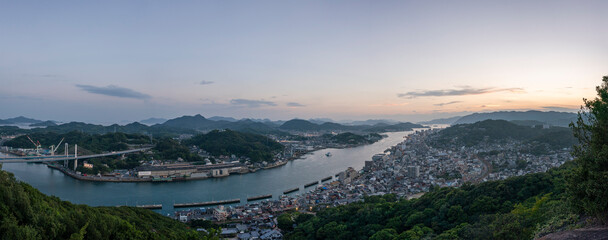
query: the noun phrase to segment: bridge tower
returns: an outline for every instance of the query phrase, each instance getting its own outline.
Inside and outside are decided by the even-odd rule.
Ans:
[[[69,144],[67,143],[66,142],[64,146],[65,157],[68,158],[68,152]],[[68,160],[64,160],[64,168],[67,169],[68,169]]]
[[[77,155],[78,157],[77,152],[77,144],[75,144],[75,154],[74,167],[74,171],[76,171],[78,160]]]

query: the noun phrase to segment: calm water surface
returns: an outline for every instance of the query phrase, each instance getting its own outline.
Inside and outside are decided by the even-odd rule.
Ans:
[[[42,164],[24,163],[9,163],[3,164],[2,169],[14,173],[17,179],[28,183],[42,192],[75,203],[96,206],[136,205],[151,204],[163,204],[163,209],[157,212],[165,214],[173,212],[173,203],[199,202],[240,198],[242,203],[246,202],[246,198],[266,194],[272,194],[275,199],[285,190],[300,187],[300,191],[288,195],[300,194],[313,189],[313,186],[304,190],[303,185],[338,173],[350,167],[360,170],[366,160],[370,160],[374,154],[381,153],[388,148],[404,140],[403,138],[411,132],[403,132],[387,133],[388,137],[370,145],[346,149],[326,149],[317,151],[307,155],[300,159],[292,161],[281,167],[242,175],[233,175],[223,178],[177,182],[166,182],[122,183],[78,181],[56,170],[51,169]],[[331,158],[324,155],[328,152],[332,152]]]

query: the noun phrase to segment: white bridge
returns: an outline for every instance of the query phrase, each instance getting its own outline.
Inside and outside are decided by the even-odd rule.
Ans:
[[[152,148],[152,146],[148,146],[150,147],[145,147],[141,148],[122,151],[118,151],[107,153],[96,154],[79,156],[77,154],[71,155],[66,155],[44,156],[38,156],[18,157],[14,157],[0,158],[0,163],[15,163],[42,162],[59,161],[63,161],[83,159],[103,157],[109,156],[120,155],[137,152],[142,152],[148,150]]]

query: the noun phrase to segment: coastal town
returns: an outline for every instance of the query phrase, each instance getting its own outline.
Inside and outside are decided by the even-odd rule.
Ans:
[[[114,169],[110,172],[89,174],[77,170],[75,165],[71,170],[66,161],[46,162],[49,167],[60,171],[67,175],[80,180],[89,181],[128,182],[165,182],[227,177],[232,174],[243,174],[282,166],[292,160],[297,159],[311,152],[328,148],[338,149],[355,147],[373,143],[385,137],[379,134],[368,134],[363,136],[347,133],[306,132],[291,137],[268,135],[268,137],[284,146],[283,150],[275,153],[269,161],[254,162],[248,156],[224,155],[214,156],[200,147],[193,145],[188,147],[189,152],[200,157],[204,162],[188,162],[181,158],[156,160],[149,156],[150,160],[140,160],[137,167],[130,169]],[[78,154],[65,152],[61,154],[55,154],[55,149],[45,149],[39,148],[29,149],[0,146],[0,152],[22,157],[44,157],[48,158],[55,157],[78,158]],[[338,141],[331,138],[334,136],[340,136],[340,134],[357,137],[357,141]],[[95,167],[93,163],[83,160],[81,170],[91,170]],[[3,136],[1,142],[6,142],[21,135],[13,135],[11,136]],[[182,141],[193,137],[190,135],[181,135],[175,139]],[[151,156],[155,153],[151,148],[147,148],[142,154]],[[125,160],[126,156],[123,153],[120,158]],[[135,148],[142,146],[129,146]]]
[[[457,187],[467,182],[480,182],[545,171],[573,159],[568,148],[553,150],[543,154],[522,153],[522,149],[528,148],[530,143],[513,140],[498,143],[486,142],[470,147],[451,145],[440,147],[432,147],[429,140],[438,133],[440,129],[432,130],[421,130],[405,137],[404,141],[365,162],[365,166],[359,170],[349,168],[335,175],[334,181],[321,182],[312,190],[303,194],[281,196],[277,199],[265,200],[244,205],[224,206],[179,210],[174,213],[174,218],[184,222],[196,220],[209,220],[225,226],[222,230],[222,236],[240,239],[282,239],[281,231],[277,227],[277,217],[287,211],[298,211],[304,213],[309,213],[322,208],[333,207],[363,200],[367,196],[390,194],[405,198],[417,198],[433,187]]]

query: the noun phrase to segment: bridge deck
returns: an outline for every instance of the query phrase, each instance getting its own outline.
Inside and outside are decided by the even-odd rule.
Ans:
[[[146,147],[144,148],[134,149],[122,151],[118,151],[109,153],[86,155],[76,157],[73,155],[69,155],[68,157],[62,156],[61,157],[55,156],[43,156],[32,159],[32,157],[14,158],[0,158],[0,163],[11,163],[34,162],[39,162],[58,161],[93,158],[109,156],[119,155],[131,153],[135,152],[148,150],[153,147]]]

